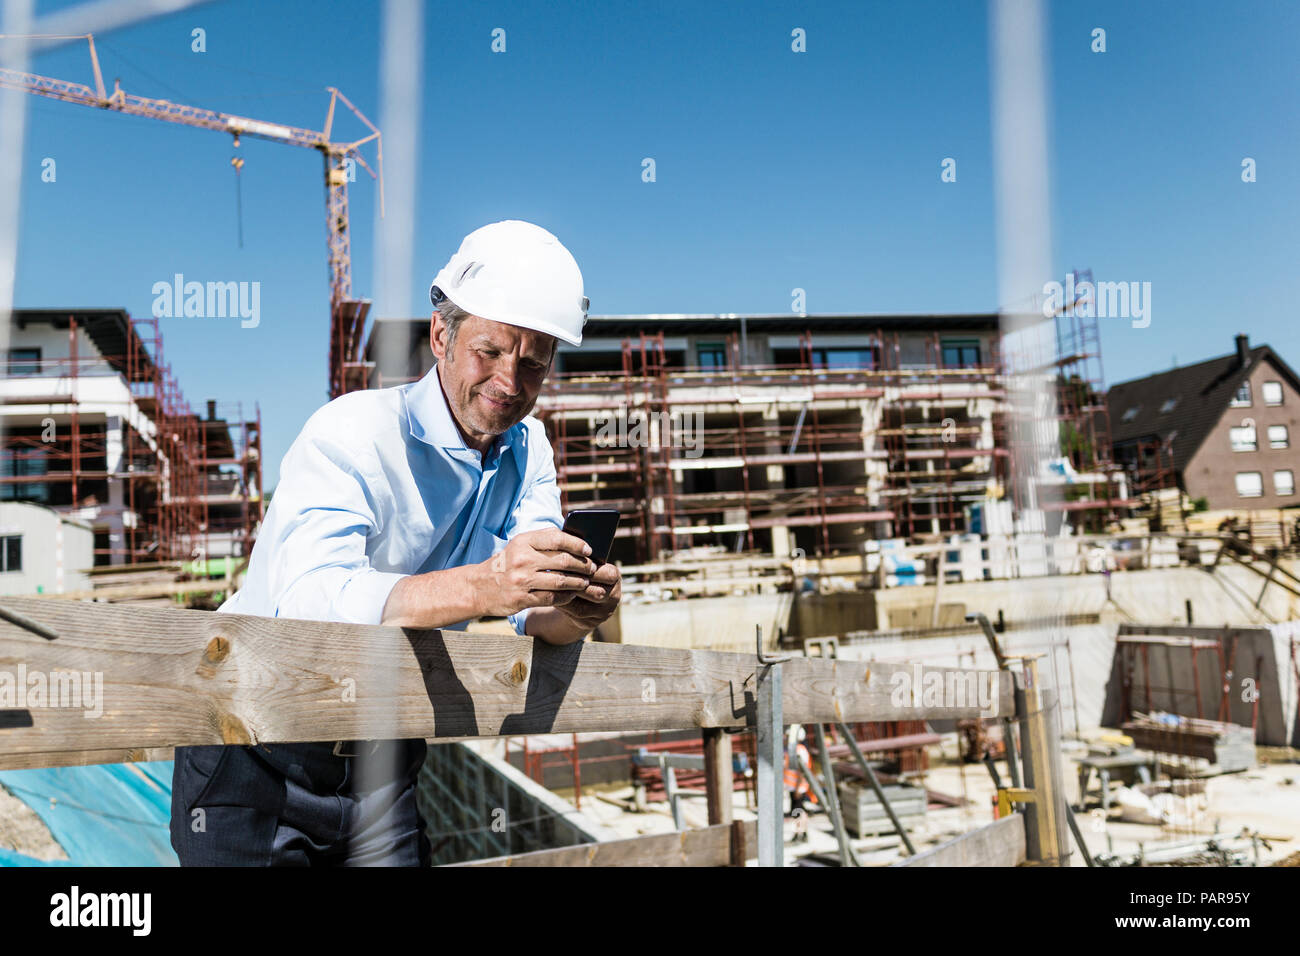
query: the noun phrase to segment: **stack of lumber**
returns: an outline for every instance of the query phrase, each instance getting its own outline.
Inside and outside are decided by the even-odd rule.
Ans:
[[[1187,497],[1179,488],[1167,488],[1154,491],[1143,497],[1148,504],[1153,517],[1157,517],[1161,528],[1165,530],[1182,530],[1185,526],[1184,512],[1191,508],[1186,503]]]
[[[1238,533],[1245,534],[1248,530],[1252,542],[1256,547],[1283,546],[1290,544],[1291,532],[1300,513],[1300,509],[1261,509],[1257,510],[1232,509],[1201,512],[1189,515],[1186,520],[1187,532],[1195,534],[1218,535],[1220,524],[1230,518],[1236,518]]]
[[[174,605],[178,594],[210,594],[228,590],[231,584],[223,578],[184,580],[187,575],[181,563],[172,562],[96,566],[86,571],[91,580],[91,589],[50,595],[59,599],[169,606]]]

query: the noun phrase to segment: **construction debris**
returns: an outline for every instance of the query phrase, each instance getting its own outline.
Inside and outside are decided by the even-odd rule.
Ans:
[[[1143,749],[1184,758],[1191,757],[1207,761],[1208,766],[1196,768],[1197,775],[1208,775],[1246,770],[1256,765],[1254,735],[1250,727],[1159,712],[1143,715],[1122,725],[1123,731],[1132,737],[1136,746]]]
[[[871,788],[855,781],[843,781],[839,783],[840,801],[843,808],[845,828],[856,838],[871,835],[892,833],[895,829],[884,806]],[[883,786],[886,798],[904,826],[910,828],[924,820],[928,799],[924,788],[904,783]]]
[[[1100,854],[1095,857],[1097,865],[1115,867],[1156,866],[1259,866],[1261,848],[1271,849],[1269,842],[1253,830],[1243,829],[1236,837],[1224,838],[1217,835],[1209,838],[1160,844],[1149,848],[1142,843],[1135,854]]]

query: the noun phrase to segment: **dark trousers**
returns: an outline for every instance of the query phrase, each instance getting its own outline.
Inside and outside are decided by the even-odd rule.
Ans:
[[[177,747],[175,753],[170,834],[182,866],[429,866],[430,847],[416,803],[415,781],[428,749],[424,740],[345,741],[340,752],[354,756],[334,756],[334,744],[326,743]],[[369,779],[382,769],[383,780]]]

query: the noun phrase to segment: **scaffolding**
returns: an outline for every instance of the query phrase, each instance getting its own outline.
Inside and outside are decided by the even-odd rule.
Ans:
[[[888,451],[885,492],[897,514],[895,534],[907,538],[938,537],[967,530],[967,507],[1004,487],[1008,476],[1008,450],[997,441],[995,422],[1005,401],[996,339],[991,354],[972,362],[946,362],[938,331],[924,337],[924,361],[903,366],[898,332],[887,338],[881,331],[883,370],[892,390],[879,433]],[[985,414],[971,413],[972,405],[985,408]]]
[[[1062,487],[1060,496],[1044,496],[1034,504],[1040,510],[1071,513],[1084,531],[1101,530],[1140,503],[1124,466],[1114,458],[1095,299],[1081,291],[1072,302],[1065,303],[1040,322],[1028,325],[1014,335],[1014,343],[1005,348],[1002,371],[1008,384],[1007,412],[999,421],[998,443],[1010,448],[1013,461],[1023,452],[1027,462],[1034,460],[1028,449],[1034,442],[1028,431],[1055,422],[1060,455],[1055,464]],[[1168,487],[1173,473],[1158,469],[1153,473],[1144,473],[1138,481],[1147,492]],[[1094,288],[1091,269],[1071,272],[1070,289]],[[1034,387],[1019,388],[1015,385],[1043,385],[1038,408],[1024,405],[1023,398],[1036,392]],[[1017,510],[1029,504],[1023,497],[1024,483],[1012,483]],[[1033,482],[1047,483],[1049,475],[1026,476]]]
[[[0,485],[12,487],[8,500],[29,500],[97,524],[94,563],[116,565],[200,560],[212,553],[212,534],[229,534],[246,556],[261,519],[260,410],[249,420],[202,420],[188,405],[170,365],[164,362],[163,341],[157,317],[133,319],[125,313],[104,312],[79,322],[77,314],[67,313],[68,347],[67,357],[10,361],[8,380],[40,381],[36,389],[7,388],[3,398],[5,426],[0,444],[6,464]],[[92,396],[92,384],[116,376],[130,395],[114,399],[101,389]],[[86,354],[78,335],[89,331],[113,349]]]
[[[746,339],[746,317],[699,316],[602,317],[590,332],[597,347],[566,355],[566,364],[546,378],[535,407],[553,449],[563,511],[605,507],[622,513],[613,558],[626,564],[652,565],[674,554],[759,553],[782,559],[861,554],[867,541],[897,538],[916,543],[946,542],[979,526],[981,533],[1043,532],[1043,511],[1055,525],[1069,518],[1079,531],[1098,530],[1141,503],[1135,493],[1162,489],[1173,480],[1168,469],[1136,483],[1112,454],[1096,319],[1062,313],[1026,323],[1036,334],[1030,337],[998,333],[998,316],[865,317],[836,329],[823,317],[750,316],[748,330],[766,338],[758,345]],[[384,330],[399,339],[402,361],[374,369],[372,388],[412,381],[433,362],[421,349],[428,330],[422,319]],[[1041,408],[1025,407],[1026,381],[1039,386]],[[998,529],[975,517],[975,508],[999,512]],[[1059,447],[1048,469],[1033,451]],[[772,344],[774,320],[780,320],[781,345]],[[366,356],[378,355],[373,336]]]
[[[215,557],[212,539],[228,538],[230,555],[246,557],[251,554],[255,536],[264,514],[262,487],[261,423],[260,408],[255,404],[252,418],[245,416],[242,402],[224,403],[208,401],[206,418],[202,422],[202,471],[205,481],[202,491],[205,511],[205,555]]]
[[[564,508],[614,507],[625,515],[619,535],[633,540],[631,558],[644,562],[703,543],[735,550],[767,550],[784,555],[796,547],[811,556],[852,549],[865,537],[916,536],[962,530],[967,505],[986,496],[1005,470],[1005,450],[993,446],[992,416],[1002,396],[996,360],[946,367],[937,331],[929,337],[925,362],[902,364],[898,333],[871,332],[861,352],[868,357],[850,367],[829,362],[815,347],[811,329],[800,332],[798,363],[742,364],[742,332],[727,333],[717,364],[688,366],[669,362],[662,331],[622,340],[621,369],[554,374],[539,397],[536,413],[548,426]]]

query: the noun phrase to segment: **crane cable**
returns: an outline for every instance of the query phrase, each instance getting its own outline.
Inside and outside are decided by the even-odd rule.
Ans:
[[[234,169],[235,179],[237,230],[239,248],[243,249],[242,224],[242,209],[241,178],[240,174],[244,161],[242,157],[236,155],[231,158],[231,164]],[[234,148],[238,150],[240,143],[237,133],[234,138]]]

